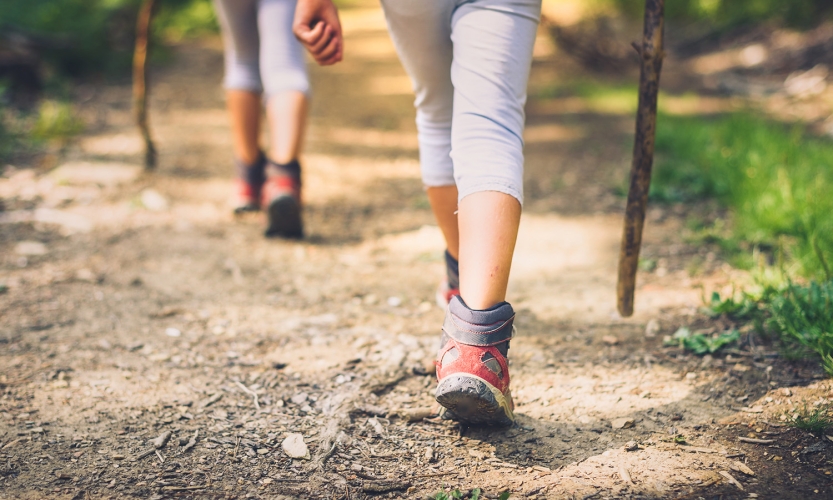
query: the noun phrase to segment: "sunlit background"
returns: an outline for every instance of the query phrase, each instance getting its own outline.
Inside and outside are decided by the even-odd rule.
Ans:
[[[23,490],[72,499],[80,490],[98,498],[111,490],[143,496],[207,484],[235,496],[277,494],[296,477],[317,487],[294,495],[342,494],[341,480],[354,489],[357,475],[432,473],[390,497],[423,497],[442,490],[482,488],[544,498],[644,495],[649,498],[740,491],[718,471],[728,471],[751,492],[804,495],[829,486],[830,461],[817,460],[804,472],[776,467],[803,467],[804,454],[736,448],[735,435],[768,439],[802,417],[801,406],[829,411],[833,352],[833,4],[826,0],[669,0],[653,180],[633,318],[623,320],[615,310],[616,266],[637,106],[638,60],[630,42],[641,39],[641,2],[637,0],[544,1],[527,102],[525,206],[509,290],[520,332],[510,351],[520,427],[497,435],[476,429],[462,438],[440,423],[407,424],[392,415],[429,406],[433,380],[423,365],[433,356],[443,312],[432,301],[443,270],[443,242],[421,187],[411,85],[395,54],[377,1],[340,0],[346,42],[345,62],[330,68],[310,67],[314,92],[304,156],[305,241],[264,241],[258,217],[236,220],[229,209],[233,174],[231,142],[222,88],[222,46],[209,0],[156,0],[149,65],[149,120],[160,159],[156,170],[144,171],[144,147],[132,113],[131,72],[139,0],[1,0],[0,7],[0,406],[0,498],[22,497]],[[318,460],[340,432],[328,475],[280,453],[284,433],[301,432]],[[164,450],[167,461],[128,462],[165,428],[186,441],[198,429],[201,443],[191,452]],[[747,460],[762,480],[739,472],[735,460]],[[637,454],[622,450],[628,440],[641,443]],[[258,409],[239,384],[260,397]]]

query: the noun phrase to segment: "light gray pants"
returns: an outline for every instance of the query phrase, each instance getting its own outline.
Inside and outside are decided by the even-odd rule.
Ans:
[[[416,96],[417,121],[423,182],[428,187],[457,185],[460,200],[472,192],[497,191],[513,196],[522,203],[524,105],[533,45],[540,16],[541,0],[381,0],[389,29],[401,60],[411,79]]]
[[[309,83],[303,49],[292,33],[292,29],[296,0],[213,0],[223,36],[225,51],[225,74],[224,85],[227,89],[246,90],[256,92],[264,92],[267,97],[283,91],[298,91],[309,93]]]

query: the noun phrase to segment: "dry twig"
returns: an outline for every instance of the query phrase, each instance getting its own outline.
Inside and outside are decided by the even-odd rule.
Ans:
[[[235,384],[239,387],[245,392],[253,397],[255,407],[256,407],[259,411],[260,407],[257,394],[253,391],[246,387],[245,385],[238,381],[235,381]]]

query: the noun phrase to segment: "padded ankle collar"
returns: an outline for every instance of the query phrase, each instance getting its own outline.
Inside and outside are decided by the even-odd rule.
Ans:
[[[458,295],[451,299],[443,327],[443,331],[450,337],[463,344],[475,346],[493,346],[510,340],[513,335],[514,310],[509,303],[503,302],[489,309],[480,311],[469,309]]]
[[[301,166],[297,159],[296,159],[286,163],[282,164],[269,160],[266,168],[268,176],[288,176],[296,182],[300,184],[301,178]]]

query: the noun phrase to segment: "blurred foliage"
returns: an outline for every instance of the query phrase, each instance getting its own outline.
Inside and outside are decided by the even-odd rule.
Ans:
[[[702,355],[715,353],[723,347],[730,344],[735,343],[740,339],[740,334],[737,330],[733,330],[708,336],[702,333],[692,333],[688,327],[681,327],[673,335],[664,340],[664,345],[669,346],[677,345],[683,349],[692,352],[697,355]]]
[[[786,126],[769,122],[751,114],[735,114],[715,120],[693,117],[661,116],[656,139],[657,162],[650,196],[654,201],[685,202],[705,198],[714,198],[730,210],[732,223],[723,234],[713,234],[714,239],[731,239],[742,249],[742,242],[772,254],[787,266],[790,272],[817,279],[830,279],[833,260],[833,185],[833,141],[812,137],[800,126]]]
[[[0,5],[0,23],[7,28],[15,29],[45,40],[44,58],[58,73],[73,76],[82,74],[123,72],[129,69],[134,41],[136,17],[141,0],[1,0]],[[210,0],[156,0],[159,5],[154,28],[154,37],[159,41],[165,38],[178,39],[216,30],[216,23]]]
[[[217,20],[211,0],[157,0],[159,7],[154,22],[154,35],[166,41],[177,41],[188,38],[192,38],[211,33],[218,32]]]
[[[46,142],[50,141],[62,143],[82,131],[83,125],[81,121],[75,114],[70,103],[56,100],[47,99],[42,101],[34,119],[34,122],[30,130],[30,135],[34,140]]]
[[[665,4],[666,15],[669,19],[707,22],[716,27],[725,27],[757,23],[765,21],[779,21],[795,27],[809,27],[833,16],[833,3],[829,0],[675,0]],[[635,17],[641,16],[645,4],[644,0],[601,0],[605,3],[611,4],[623,12]]]

